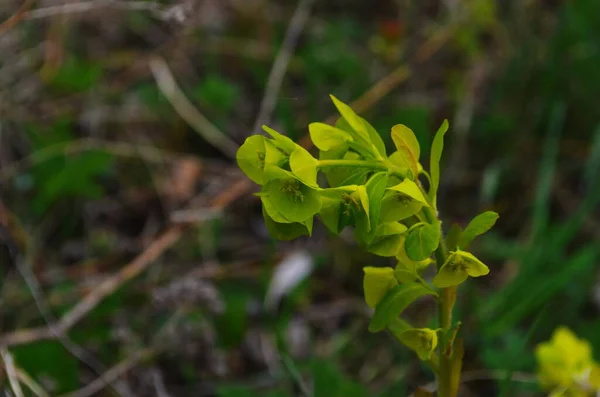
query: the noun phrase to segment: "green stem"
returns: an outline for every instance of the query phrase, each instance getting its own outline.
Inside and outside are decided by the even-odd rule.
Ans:
[[[444,330],[439,342],[439,370],[437,374],[437,383],[438,397],[455,397],[456,391],[453,386],[461,375],[453,373],[454,371],[450,354],[451,349],[449,337],[449,331],[452,325],[452,311],[454,306],[456,294],[456,287],[441,288],[439,292],[438,305],[439,327]],[[448,252],[443,235],[440,231],[440,239],[438,247],[435,252],[435,257],[438,272],[448,258]],[[430,221],[434,221],[436,216],[433,210],[424,211],[425,217]]]
[[[378,161],[352,160],[318,160],[318,168],[337,167],[353,167],[368,168],[375,169],[388,170],[388,166],[382,162]]]
[[[440,368],[438,376],[438,397],[454,397],[452,382],[452,378],[460,374],[453,374],[453,368],[449,351],[452,347],[447,345],[452,342],[448,340],[448,333],[452,324],[452,311],[454,304],[454,298],[456,294],[456,287],[448,287],[440,290],[438,302],[438,306],[439,326],[444,329],[445,333],[441,339],[439,352],[440,358]],[[438,265],[438,271],[447,258],[447,250],[442,237],[439,246],[435,254]]]

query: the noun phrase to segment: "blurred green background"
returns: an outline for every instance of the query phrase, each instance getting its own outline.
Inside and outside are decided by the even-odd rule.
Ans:
[[[362,297],[362,266],[387,264],[386,259],[363,253],[349,238],[330,236],[319,223],[312,238],[282,243],[268,237],[254,190],[230,159],[231,147],[251,135],[265,97],[274,99],[273,110],[264,112],[262,121],[298,141],[306,135],[308,122],[325,120],[334,113],[329,93],[351,104],[376,127],[388,145],[391,125],[402,123],[412,128],[426,149],[443,118],[451,122],[443,160],[440,210],[446,226],[466,223],[482,209],[501,213],[496,227],[472,248],[490,266],[491,276],[466,283],[456,308],[466,346],[464,396],[542,396],[535,383],[534,346],[563,324],[591,342],[600,360],[600,111],[600,2],[596,0],[438,0],[416,1],[303,0],[87,1],[46,0],[21,2],[4,0],[0,11],[0,62],[0,339],[5,359],[13,358],[25,395],[122,396],[318,397],[405,396],[433,380],[416,358],[386,334],[368,334],[369,311]],[[426,323],[434,307],[426,301],[409,315],[417,322]],[[62,325],[48,332],[47,323]],[[10,390],[3,372],[3,390]]]

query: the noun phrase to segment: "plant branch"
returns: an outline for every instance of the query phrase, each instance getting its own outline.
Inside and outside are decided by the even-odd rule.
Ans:
[[[375,169],[388,170],[388,166],[382,162],[376,161],[352,160],[318,160],[318,168],[341,167],[347,167],[370,168]]]
[[[460,374],[453,374],[453,368],[450,353],[452,347],[447,344],[450,342],[448,332],[452,325],[452,312],[455,300],[456,292],[456,287],[441,288],[438,303],[439,328],[444,329],[439,346],[440,370],[437,378],[438,382],[438,393],[439,397],[454,397],[452,394],[452,379]],[[447,260],[448,254],[443,234],[440,231],[440,241],[438,247],[435,252],[435,255],[438,271]]]
[[[166,62],[162,57],[154,56],[149,59],[149,66],[159,89],[171,104],[177,113],[203,138],[230,158],[234,159],[239,146],[206,118],[187,98],[177,84]]]

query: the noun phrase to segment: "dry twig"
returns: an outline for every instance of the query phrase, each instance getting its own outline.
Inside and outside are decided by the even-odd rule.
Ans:
[[[24,17],[27,11],[31,6],[34,0],[24,0],[21,6],[14,15],[10,17],[0,25],[0,34],[2,34],[9,30],[18,24]]]
[[[150,57],[149,65],[158,87],[171,104],[175,110],[201,137],[220,150],[226,155],[231,158],[235,158],[238,145],[224,134],[205,117],[187,98],[178,86],[165,60],[159,56]]]
[[[6,346],[24,344],[43,339],[53,339],[58,334],[63,334],[76,324],[104,299],[126,282],[137,276],[143,271],[179,239],[188,225],[178,224],[169,228],[155,240],[139,255],[114,275],[103,282],[93,290],[61,318],[56,324],[46,327],[42,327],[20,330],[0,336],[0,346]],[[218,210],[223,208],[239,197],[251,187],[250,182],[244,179],[236,182],[229,188],[213,199],[209,206],[212,210]]]
[[[99,9],[108,8],[131,11],[149,11],[155,18],[167,21],[172,20],[182,21],[185,17],[185,4],[179,4],[166,7],[156,2],[138,1],[95,0],[89,1],[63,4],[41,8],[24,13],[23,18],[30,20],[40,19],[69,14],[80,14]]]
[[[153,356],[156,352],[152,349],[148,348],[136,352],[105,372],[98,378],[85,386],[73,392],[59,396],[62,397],[87,397],[92,396],[99,392],[108,384],[112,384],[121,376],[135,367],[139,363]]]
[[[5,349],[0,350],[0,354],[3,360],[6,374],[9,381],[10,386],[15,396],[16,397],[24,397],[24,395],[20,384],[12,355]]]

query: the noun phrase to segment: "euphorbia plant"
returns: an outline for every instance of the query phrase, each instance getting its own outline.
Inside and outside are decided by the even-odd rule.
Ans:
[[[414,351],[436,373],[438,397],[456,397],[459,383],[463,350],[457,335],[459,324],[452,319],[457,287],[469,278],[488,274],[488,267],[466,250],[474,238],[490,229],[499,215],[493,212],[485,212],[474,218],[464,230],[454,225],[444,237],[438,213],[437,194],[440,178],[440,165],[444,136],[449,127],[446,120],[438,130],[432,144],[428,172],[421,166],[419,142],[411,129],[401,124],[392,127],[391,136],[396,149],[389,156],[378,132],[347,105],[332,96],[333,101],[341,116],[334,126],[321,123],[309,124],[310,137],[320,152],[318,159],[290,139],[268,127],[263,127],[271,138],[260,135],[249,136],[237,153],[237,163],[248,177],[261,186],[260,197],[266,225],[273,236],[279,239],[291,239],[312,233],[314,215],[318,215],[325,226],[333,233],[338,234],[346,227],[353,227],[357,242],[368,251],[379,256],[395,258],[396,267],[364,267],[364,291],[367,304],[375,309],[369,328],[373,333],[388,329],[401,343]],[[433,297],[438,303],[438,328],[416,328],[400,317],[403,311],[417,299],[427,295]],[[436,274],[429,283],[422,274],[432,263],[436,263]],[[320,186],[319,172],[324,174],[328,187]]]

